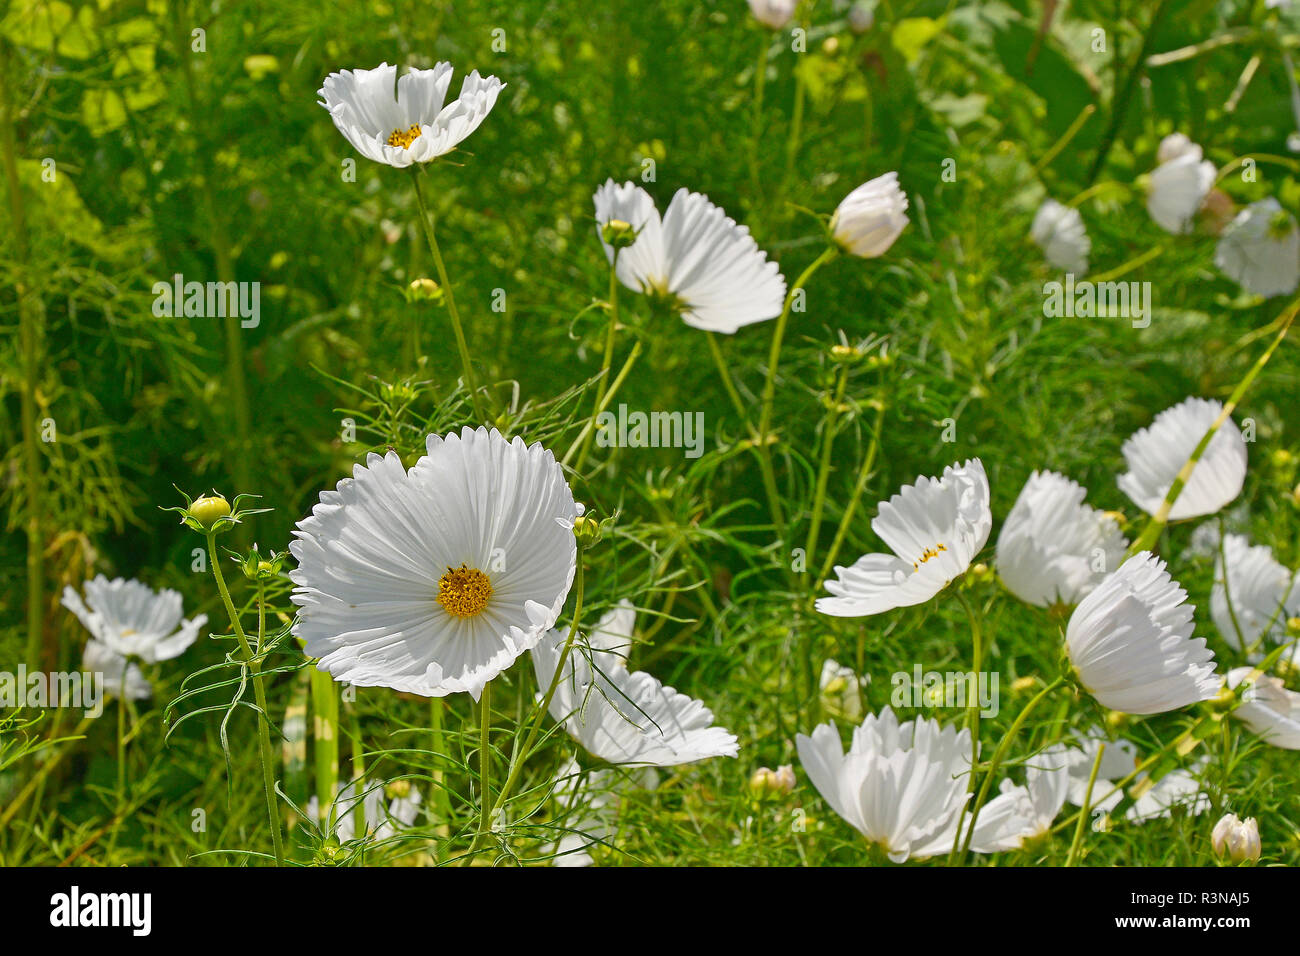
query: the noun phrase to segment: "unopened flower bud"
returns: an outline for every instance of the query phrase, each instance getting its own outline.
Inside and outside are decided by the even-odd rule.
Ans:
[[[206,529],[211,529],[218,520],[231,515],[231,507],[228,501],[218,494],[208,496],[202,496],[194,500],[189,506],[186,513]]]
[[[908,223],[907,215],[908,199],[899,186],[897,172],[890,172],[857,187],[839,204],[830,222],[830,228],[836,242],[847,252],[857,257],[872,258],[882,255],[891,247]]]
[[[388,783],[385,788],[386,795],[391,799],[403,799],[409,796],[411,789],[410,780],[395,780]]]
[[[429,278],[417,278],[408,285],[406,294],[408,302],[421,302],[425,301],[440,302],[444,295],[438,283]]]
[[[637,233],[631,224],[623,220],[611,219],[601,227],[601,237],[604,242],[615,249],[625,248],[632,245],[637,240]]]
[[[599,521],[589,515],[580,515],[574,520],[573,529],[580,548],[585,549],[591,548],[601,540],[602,532]]]
[[[1260,860],[1262,848],[1257,821],[1252,816],[1243,821],[1234,814],[1229,813],[1220,819],[1212,831],[1211,839],[1213,850],[1217,856],[1235,863]]]
[[[798,0],[748,0],[750,9],[756,20],[764,26],[773,30],[782,30],[787,26],[793,17]]]

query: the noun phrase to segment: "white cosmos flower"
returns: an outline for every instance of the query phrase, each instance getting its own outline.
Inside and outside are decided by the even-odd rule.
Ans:
[[[102,574],[85,583],[85,601],[70,585],[64,588],[61,604],[74,613],[94,638],[118,654],[152,663],[175,658],[194,643],[207,620],[206,614],[201,614],[190,620],[183,618],[182,596],[174,590],[166,589],[156,592],[140,581],[118,578],[110,581]]]
[[[520,437],[508,442],[495,430],[466,428],[458,435],[428,436],[427,453],[407,472],[397,454],[372,455],[333,491],[323,492],[311,515],[299,523],[290,549],[297,562],[292,599],[301,609],[294,629],[321,670],[353,685],[386,687],[430,697],[465,691],[477,699],[484,685],[537,643],[554,623],[571,586],[576,567],[575,504],[558,462],[539,443],[527,447]]]
[[[897,172],[890,172],[857,187],[839,204],[830,221],[830,229],[836,241],[850,254],[865,258],[873,258],[884,254],[892,245],[909,222],[907,215],[908,199],[899,186]]]
[[[793,17],[797,4],[797,0],[748,0],[749,7],[756,20],[763,25],[774,30],[782,30],[787,26]]]
[[[1281,679],[1262,674],[1254,679],[1253,684],[1241,693],[1243,702],[1231,713],[1267,743],[1283,749],[1300,750],[1300,694],[1286,689]],[[1251,667],[1245,666],[1231,670],[1227,677],[1227,685],[1234,690],[1255,670]]]
[[[339,131],[366,158],[400,168],[431,161],[451,151],[479,127],[493,107],[504,84],[495,76],[481,77],[475,70],[464,78],[458,99],[445,103],[453,72],[452,64],[440,61],[431,69],[411,69],[398,79],[396,66],[383,63],[373,70],[346,70],[328,75],[318,93]]]
[[[849,751],[845,753],[834,723],[819,724],[811,736],[796,735],[796,743],[801,763],[816,789],[839,816],[887,853],[892,862],[902,862],[922,849],[935,856],[939,833],[949,836],[944,852],[951,848],[956,818],[967,801],[971,747],[970,731],[941,727],[937,721],[921,719],[900,723],[888,706],[878,715],[871,715],[855,730]]]
[[[1082,275],[1087,272],[1091,243],[1080,213],[1076,208],[1068,207],[1051,198],[1044,201],[1037,212],[1031,227],[1031,238],[1042,250],[1046,259],[1051,265],[1068,273]]]
[[[630,600],[624,598],[613,608],[600,618],[588,637],[588,645],[593,653],[593,661],[601,670],[616,666],[625,667],[632,647],[635,624],[635,609]]]
[[[1124,444],[1122,449],[1129,471],[1118,478],[1118,485],[1135,504],[1152,516],[1158,512],[1175,479],[1224,407],[1219,401],[1192,397],[1160,413],[1149,426],[1136,432]],[[1216,432],[1175,501],[1168,515],[1169,520],[1176,521],[1205,516],[1217,512],[1241,493],[1247,469],[1247,446],[1235,422],[1229,416]]]
[[[1300,575],[1277,562],[1268,546],[1253,546],[1241,535],[1229,534],[1224,539],[1222,552],[1216,558],[1214,584],[1211,595],[1211,616],[1225,640],[1243,652],[1265,640],[1275,644],[1285,641],[1287,619],[1300,615]],[[1262,656],[1262,651],[1252,652],[1252,660]],[[1225,557],[1227,569],[1225,590]]]
[[[823,664],[819,678],[820,699],[823,706],[830,715],[857,724],[862,718],[862,685],[868,681],[869,677],[859,678],[854,669],[841,665],[833,659],[828,659]]]
[[[632,182],[617,184],[610,178],[594,195],[598,235],[609,221],[627,222],[637,233],[634,243],[619,251],[616,269],[618,281],[632,290],[669,299],[686,324],[699,329],[730,334],[747,325],[777,317],[783,310],[787,286],[775,262],[769,262],[745,226],[739,225],[703,195],[679,188],[661,219],[650,194]],[[615,253],[602,234],[601,239],[611,263]]]
[[[1086,490],[1066,477],[1050,471],[1032,473],[1003,525],[997,542],[996,561],[998,573],[1008,590],[1028,603],[1042,607],[1075,604],[1095,587],[1108,571],[1119,566],[1128,544],[1112,517],[1085,504]]]
[[[1292,294],[1300,283],[1300,231],[1293,215],[1283,210],[1275,197],[1268,197],[1242,209],[1225,230],[1216,248],[1215,265],[1250,293],[1264,297]]]
[[[1081,683],[1104,707],[1132,714],[1154,714],[1172,710],[1216,696],[1221,682],[1213,667],[1214,656],[1203,638],[1193,638],[1193,608],[1186,603],[1187,593],[1172,580],[1163,562],[1145,550],[1126,561],[1081,601],[1067,624],[1066,642],[1069,656]]]
[[[1183,808],[1189,815],[1199,815],[1211,806],[1209,795],[1203,790],[1198,775],[1206,764],[1202,759],[1190,770],[1176,769],[1165,774],[1125,812],[1125,818],[1131,823],[1140,823],[1169,817],[1175,808]],[[1136,779],[1135,784],[1146,780],[1148,775],[1142,774]]]
[[[591,659],[576,639],[550,705],[549,712],[589,753],[611,763],[668,767],[687,764],[714,757],[738,755],[737,737],[715,725],[712,712],[700,702],[676,691],[644,672],[631,672],[618,660],[611,666],[599,653]],[[539,688],[548,689],[559,665],[567,632],[553,630],[531,651]]]
[[[92,638],[87,643],[83,652],[82,669],[88,672],[102,674],[103,689],[115,697],[142,700],[152,696],[152,686],[138,666],[103,642]],[[125,695],[122,689],[125,684]]]
[[[1163,142],[1160,150],[1169,158],[1161,158],[1158,166],[1150,175],[1147,199],[1147,208],[1154,221],[1167,232],[1178,234],[1187,232],[1214,184],[1217,170],[1212,162],[1205,160],[1200,146],[1188,141],[1166,150]]]
[[[1124,739],[1109,740],[1101,728],[1095,727],[1084,733],[1077,734],[1080,747],[1067,749],[1065,756],[1068,777],[1067,786],[1067,801],[1076,806],[1083,806],[1093,765],[1099,749],[1104,747],[1089,807],[1109,811],[1123,799],[1123,791],[1116,788],[1115,782],[1125,779],[1136,770],[1138,763],[1138,750],[1132,742]]]
[[[832,597],[822,597],[816,603],[817,610],[833,616],[852,617],[865,616],[926,602],[967,570],[972,560],[988,539],[992,523],[989,486],[981,460],[973,458],[961,465],[948,466],[940,478],[921,477],[882,504],[871,528],[894,552],[866,554],[849,567],[836,566],[837,580],[825,582]]]

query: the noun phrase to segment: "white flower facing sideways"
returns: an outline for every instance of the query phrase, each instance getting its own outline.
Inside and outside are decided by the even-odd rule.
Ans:
[[[893,244],[909,222],[907,215],[908,199],[899,186],[897,172],[890,172],[858,186],[839,204],[830,221],[830,230],[837,243],[851,255],[866,258],[874,258],[884,254]]]
[[[1025,602],[1042,607],[1077,604],[1109,571],[1119,566],[1128,545],[1114,518],[1085,504],[1086,490],[1066,477],[1050,471],[1034,471],[1026,483],[1000,531],[996,551],[998,575],[1010,592]]]
[[[1295,217],[1283,209],[1274,197],[1268,197],[1241,210],[1225,230],[1216,248],[1215,263],[1218,268],[1249,292],[1266,298],[1279,295],[1291,295],[1300,283],[1300,232]]]
[[[1215,181],[1216,169],[1213,163],[1204,159],[1201,147],[1180,134],[1172,134],[1161,143],[1158,155],[1159,164],[1150,176],[1147,198],[1147,208],[1154,221],[1167,232],[1179,234],[1189,231],[1195,216],[1204,203]]]
[[[735,735],[715,725],[712,712],[700,702],[680,693],[646,673],[629,671],[621,657],[585,645],[576,637],[548,710],[551,716],[591,754],[610,763],[647,766],[678,766],[720,756],[738,756],[738,744]],[[568,630],[552,630],[531,652],[539,688],[544,693],[554,679],[568,634]]]
[[[1043,252],[1049,264],[1068,273],[1082,275],[1087,272],[1091,243],[1080,213],[1076,208],[1068,207],[1049,197],[1042,204],[1036,214],[1031,227],[1031,237]]]
[[[776,263],[768,260],[745,226],[739,225],[703,195],[679,188],[662,219],[650,195],[631,181],[618,185],[610,178],[594,195],[598,235],[610,221],[628,224],[637,234],[634,242],[618,251],[615,276],[626,288],[669,301],[686,324],[702,330],[730,334],[747,325],[775,318],[783,312],[787,287]],[[608,260],[614,262],[615,249],[600,235]]]
[[[1221,685],[1213,664],[1214,656],[1203,638],[1193,638],[1193,607],[1186,603],[1187,594],[1165,570],[1165,563],[1144,550],[1126,561],[1078,604],[1067,625],[1066,642],[1069,658],[1083,687],[1106,708],[1132,714],[1155,714],[1174,710],[1216,696]]]
[[[758,22],[769,29],[776,30],[784,29],[790,22],[797,6],[797,0],[748,0],[749,7],[753,15]]]
[[[1300,694],[1286,689],[1281,679],[1268,675],[1258,675],[1242,693],[1242,701],[1232,714],[1268,744],[1287,750],[1300,750]],[[1244,666],[1229,671],[1226,684],[1235,691],[1254,671],[1254,667]]]
[[[871,528],[894,552],[866,554],[849,567],[835,566],[837,580],[825,582],[831,596],[817,599],[816,610],[832,616],[859,617],[923,603],[942,591],[950,582],[964,573],[989,536],[992,524],[989,486],[981,460],[977,458],[946,468],[941,478],[920,477],[881,505]]]
[[[431,69],[411,69],[398,79],[396,66],[384,63],[372,70],[345,70],[328,75],[318,93],[321,106],[327,109],[340,133],[366,158],[398,168],[431,161],[451,151],[479,127],[493,107],[504,84],[494,76],[482,77],[475,70],[464,78],[458,99],[445,103],[453,72],[452,64],[440,61]]]
[[[968,729],[942,728],[937,721],[922,719],[900,723],[888,706],[877,715],[871,714],[854,732],[850,748],[846,754],[834,722],[818,725],[810,736],[795,736],[800,761],[810,780],[833,810],[871,842],[880,846],[894,863],[902,862],[946,832],[950,849],[955,821],[968,799],[971,738]]]
[[[1300,575],[1277,562],[1268,546],[1253,546],[1241,535],[1229,534],[1223,539],[1221,552],[1216,555],[1214,583],[1211,595],[1211,615],[1218,630],[1229,643],[1240,651],[1250,651],[1252,661],[1263,657],[1263,643],[1280,643],[1286,640],[1286,626],[1289,618],[1300,616]],[[1283,654],[1294,659],[1297,653],[1293,650]]]
[[[85,583],[85,600],[70,585],[64,588],[61,604],[74,613],[94,638],[116,654],[150,663],[174,659],[194,643],[201,629],[207,622],[207,615],[201,614],[191,620],[183,618],[182,596],[174,590],[166,589],[156,592],[140,581],[121,578],[109,580],[102,574]]]
[[[153,689],[151,684],[144,676],[139,666],[104,643],[93,638],[87,642],[83,652],[82,667],[86,672],[102,674],[103,689],[113,697],[135,700],[144,700],[152,696]]]
[[[576,541],[571,529],[577,509],[558,462],[542,445],[506,440],[495,430],[464,428],[460,434],[428,437],[426,454],[407,472],[397,454],[372,455],[333,491],[323,492],[311,515],[299,522],[290,550],[297,561],[292,599],[301,609],[294,629],[321,670],[357,686],[382,686],[434,698],[465,691],[478,698],[484,685],[537,643],[556,620],[572,584],[576,567]]]
[[[1118,478],[1118,486],[1138,506],[1153,517],[1159,511],[1175,479],[1224,408],[1219,401],[1190,397],[1181,403],[1165,410],[1155,417],[1151,425],[1136,432],[1121,447],[1129,471]],[[1216,513],[1241,493],[1247,469],[1247,446],[1235,422],[1229,417],[1223,422],[1206,448],[1168,513],[1169,521],[1179,521]]]

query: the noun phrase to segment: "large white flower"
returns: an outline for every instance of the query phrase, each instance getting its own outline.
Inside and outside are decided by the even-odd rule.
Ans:
[[[1156,515],[1175,479],[1223,408],[1219,401],[1192,397],[1160,413],[1149,426],[1134,433],[1121,448],[1130,471],[1118,478],[1118,484],[1131,500],[1149,514]],[[1229,416],[1216,432],[1172,506],[1168,518],[1177,521],[1213,514],[1237,497],[1243,487],[1247,466],[1246,444],[1235,422]]]
[[[920,477],[881,505],[871,528],[894,552],[866,554],[849,567],[836,566],[837,581],[826,581],[826,588],[834,597],[822,597],[816,603],[817,610],[833,616],[854,617],[865,616],[925,602],[966,571],[972,560],[986,542],[992,527],[989,486],[981,460],[973,458],[961,465],[948,466],[940,478]]]
[[[839,204],[830,221],[830,229],[836,241],[850,254],[865,258],[873,258],[882,255],[891,247],[908,223],[907,215],[908,199],[899,186],[897,172],[890,172],[857,187]]]
[[[637,233],[635,241],[618,252],[616,274],[620,282],[630,289],[670,300],[686,324],[700,329],[730,334],[747,325],[777,317],[783,310],[787,286],[775,262],[769,262],[745,226],[739,225],[703,195],[679,188],[661,220],[651,195],[631,181],[618,185],[610,178],[594,195],[598,235],[610,221],[628,223]],[[614,261],[614,248],[600,236],[610,261]]]
[[[1212,162],[1205,160],[1200,146],[1188,141],[1168,150],[1162,142],[1160,164],[1150,175],[1147,199],[1147,208],[1154,221],[1162,228],[1171,233],[1178,234],[1187,232],[1214,184],[1217,170]]]
[[[1292,294],[1300,283],[1300,231],[1294,217],[1283,209],[1274,197],[1269,197],[1244,208],[1227,227],[1216,248],[1215,265],[1249,292],[1264,297]]]
[[[921,719],[900,723],[888,706],[878,716],[871,715],[855,730],[849,751],[845,753],[834,723],[819,724],[811,736],[796,735],[796,743],[801,763],[816,789],[839,816],[887,853],[893,862],[902,862],[922,848],[931,856],[939,852],[937,836],[944,833],[948,838],[944,852],[951,848],[957,817],[968,798],[971,741],[969,729],[942,728],[937,721]]]
[[[495,76],[481,77],[476,70],[465,76],[458,99],[445,103],[453,72],[451,63],[439,62],[431,69],[411,69],[398,79],[396,66],[383,63],[373,70],[346,70],[328,75],[318,93],[322,106],[328,110],[337,128],[358,152],[372,160],[400,168],[431,161],[451,151],[479,127],[493,107],[504,84]]]
[[[757,21],[770,29],[777,30],[783,29],[792,20],[798,0],[748,0],[750,10]]]
[[[1067,626],[1066,641],[1069,657],[1083,686],[1106,708],[1133,714],[1159,714],[1216,696],[1220,681],[1214,670],[1213,655],[1203,638],[1193,638],[1193,608],[1186,603],[1187,593],[1172,580],[1163,562],[1144,550],[1125,562],[1079,603]]]
[[[1211,596],[1211,615],[1221,634],[1238,650],[1245,651],[1264,641],[1276,644],[1285,640],[1287,619],[1300,615],[1300,575],[1277,562],[1268,546],[1253,546],[1241,535],[1229,534],[1224,539],[1222,552],[1216,557],[1215,578]],[[1262,656],[1262,648],[1254,648],[1252,660]]]
[[[737,756],[737,737],[715,724],[713,714],[703,703],[678,692],[644,672],[630,672],[616,657],[611,665],[599,652],[588,658],[590,651],[575,640],[548,711],[590,753],[613,764],[677,766],[719,756]],[[533,649],[532,656],[539,687],[549,688],[560,661],[567,632],[553,630]]]
[[[75,614],[92,636],[117,654],[151,663],[176,658],[194,642],[208,619],[204,613],[191,620],[183,618],[182,596],[174,590],[166,589],[156,592],[140,581],[118,578],[110,581],[102,574],[85,583],[85,600],[70,586],[65,586],[61,603]]]
[[[1287,689],[1279,678],[1260,674],[1242,694],[1242,703],[1231,713],[1267,743],[1283,749],[1300,750],[1300,694]],[[1235,690],[1255,670],[1251,666],[1232,669],[1227,676],[1227,685]]]
[[[1028,603],[1043,607],[1060,604],[1075,605],[1100,582],[1106,573],[1119,565],[1128,546],[1114,518],[1085,504],[1086,489],[1056,472],[1033,472],[1003,525],[997,544],[996,559],[999,576],[1010,592]]]
[[[82,667],[86,672],[102,674],[102,687],[114,697],[141,700],[149,698],[152,694],[152,685],[144,676],[139,666],[126,657],[116,652],[108,645],[93,638],[87,642],[83,654]]]
[[[1080,213],[1076,208],[1068,207],[1051,198],[1044,201],[1037,212],[1031,227],[1031,238],[1042,250],[1047,261],[1055,267],[1072,274],[1081,275],[1087,272],[1091,243]]]
[[[435,698],[463,690],[477,698],[485,684],[536,644],[554,623],[571,586],[576,566],[576,541],[570,528],[578,511],[555,457],[538,443],[527,447],[520,437],[508,442],[495,430],[466,428],[458,435],[428,436],[427,453],[407,472],[397,454],[372,455],[333,491],[323,492],[311,515],[299,523],[290,549],[297,561],[292,599],[301,608],[295,629],[320,667],[339,680],[362,686],[383,686]]]

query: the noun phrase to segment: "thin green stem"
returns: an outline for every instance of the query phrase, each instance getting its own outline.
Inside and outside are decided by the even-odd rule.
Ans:
[[[491,688],[491,680],[484,685],[480,700],[480,739],[479,743],[480,803],[479,839],[485,839],[491,827],[490,766]]]
[[[705,333],[713,357],[726,391],[732,403],[733,407],[742,421],[748,421],[747,410],[736,387],[722,352],[715,333],[711,332]]]
[[[762,138],[762,121],[769,41],[766,30],[761,30],[759,38],[758,56],[755,68],[755,85],[749,161],[751,180],[756,200],[760,194],[761,183],[759,155]]]
[[[603,411],[605,398],[608,389],[618,324],[618,285],[616,266],[620,250],[615,247],[609,271],[609,320],[604,352],[591,421],[585,432],[586,436],[583,442],[575,470],[580,472],[586,460],[596,433],[598,416]]]
[[[447,306],[462,366],[466,386],[469,391],[476,420],[481,423],[486,421],[477,382],[459,312],[456,305],[453,291],[435,234],[434,220],[426,204],[421,184],[422,167],[415,165],[410,167],[421,223],[430,252],[432,256]]]
[[[1075,831],[1065,864],[1066,868],[1077,865],[1082,847],[1082,842],[1089,811],[1092,805],[1092,797],[1106,745],[1102,741],[1098,747],[1091,770],[1083,803],[1081,806]]]
[[[821,584],[829,577],[852,522],[861,498],[871,474],[880,448],[880,438],[885,410],[885,406],[882,400],[877,407],[877,413],[869,446],[858,474],[856,483],[818,577],[816,590],[820,589]]]
[[[247,667],[251,675],[257,709],[258,744],[263,776],[263,785],[276,865],[284,865],[284,856],[277,810],[269,729],[270,721],[261,672],[261,663],[250,646],[222,573],[214,533],[206,534],[209,557],[215,580]],[[263,588],[259,585],[258,603],[262,604]],[[259,653],[263,645],[259,634]]]
[[[840,411],[847,388],[848,366],[842,366],[839,370],[836,387],[827,410],[823,428],[821,453],[805,550],[806,562],[813,562],[818,542],[826,498],[834,440],[836,436]],[[805,564],[804,578],[809,565]]]
[[[586,440],[588,433],[594,433],[596,423],[601,413],[605,411],[623,384],[642,351],[642,343],[638,341],[634,346],[618,375],[605,395],[602,404],[593,418],[585,423],[582,431],[575,439],[561,460],[561,464],[567,466]],[[580,458],[575,470],[580,470],[583,462]]]

